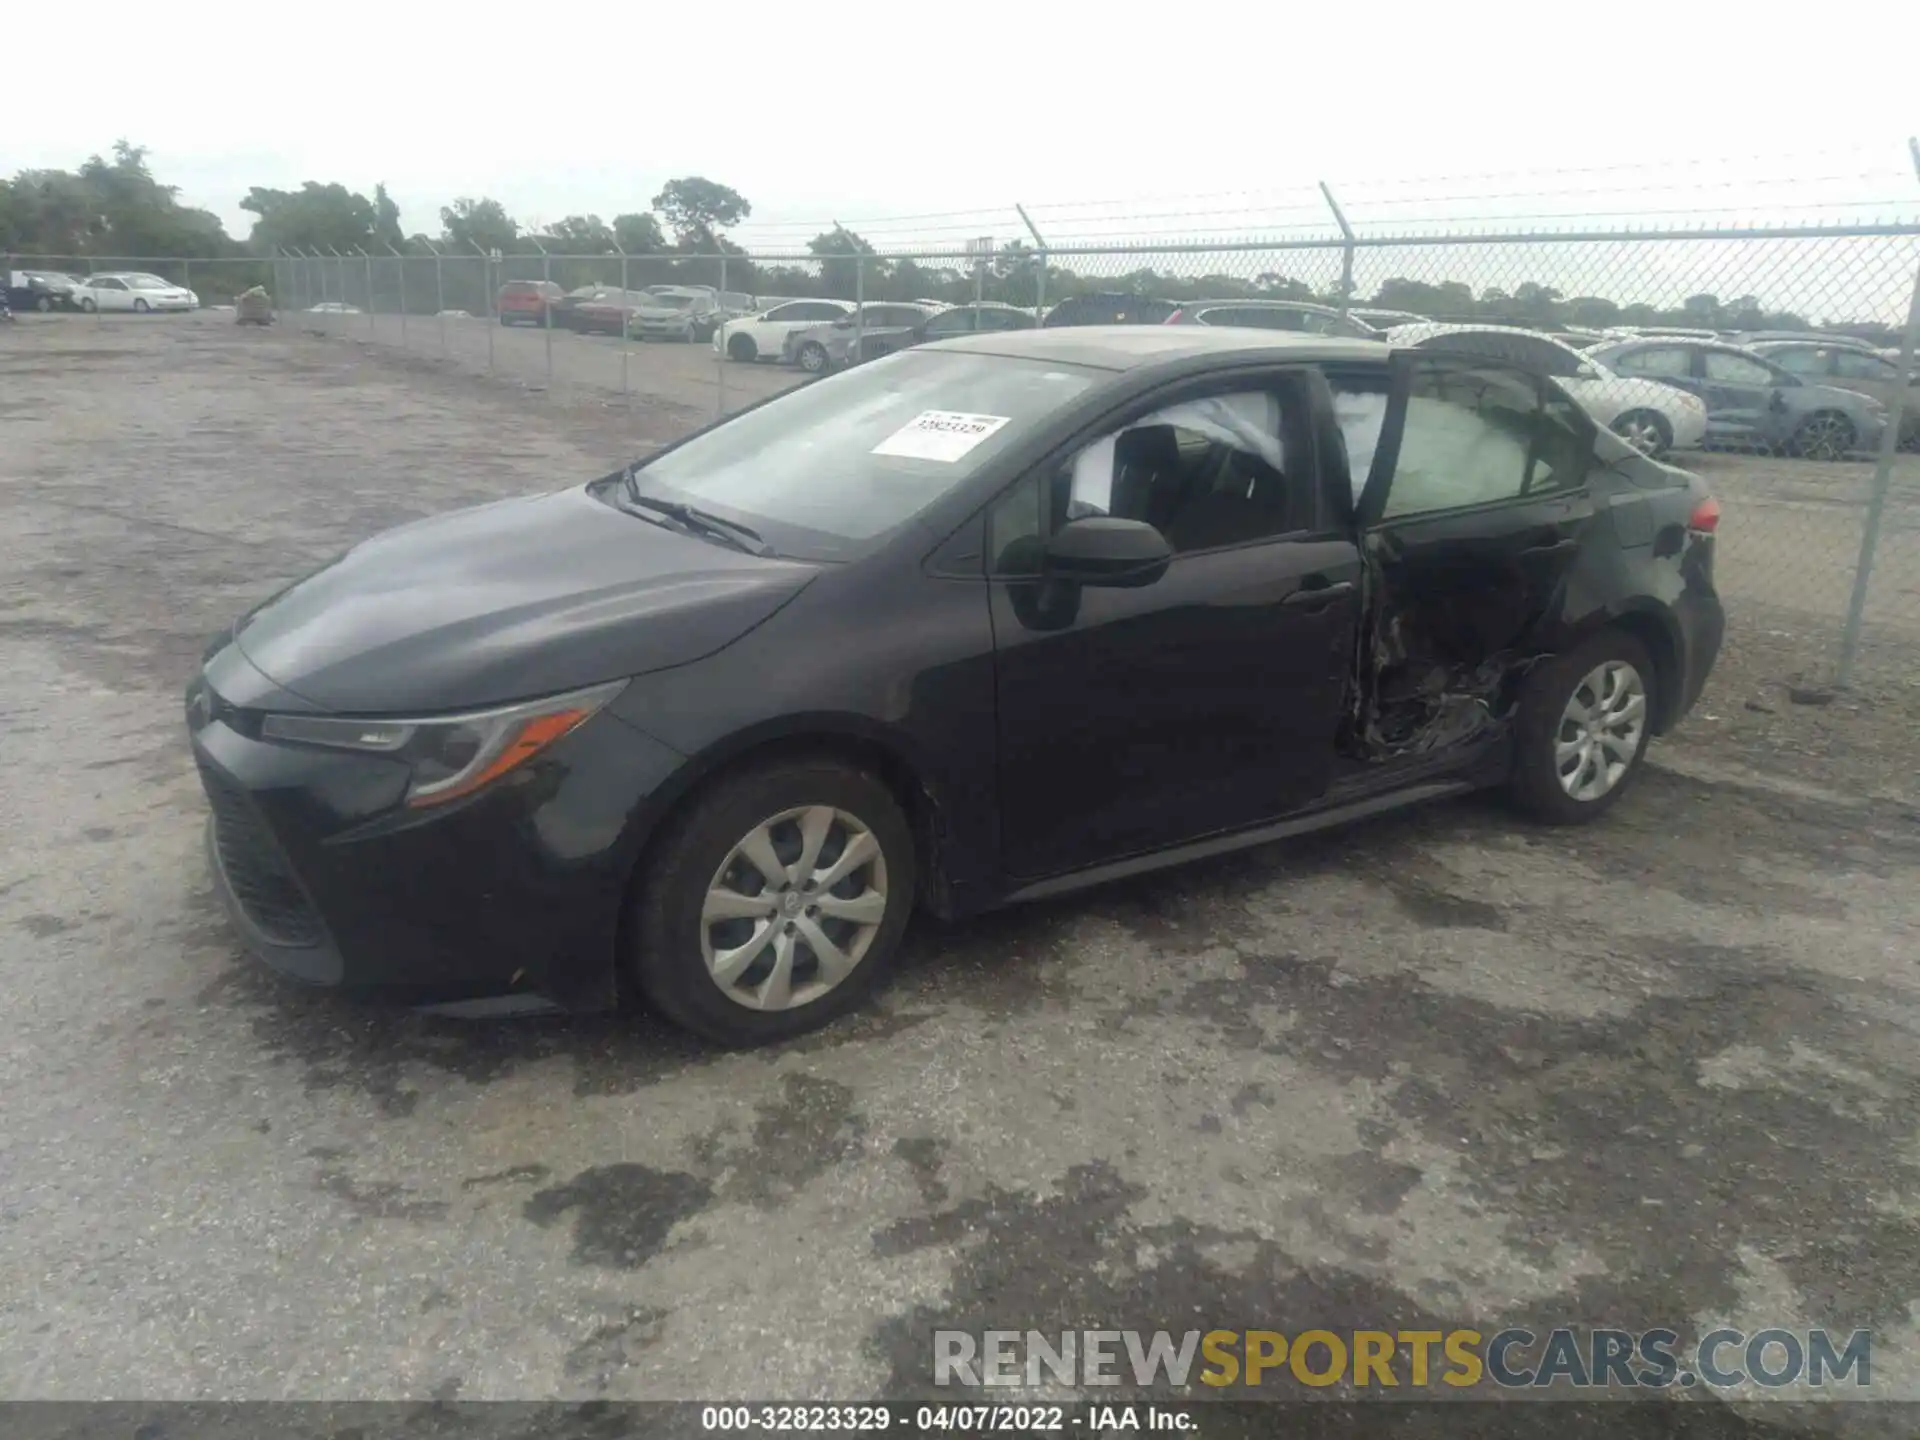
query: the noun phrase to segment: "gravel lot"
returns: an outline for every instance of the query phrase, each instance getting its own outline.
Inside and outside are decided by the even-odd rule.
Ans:
[[[1451,804],[949,929],[921,923],[904,974],[875,1011],[780,1052],[710,1054],[645,1019],[462,1025],[291,990],[242,957],[209,889],[178,699],[205,637],[256,597],[379,528],[461,504],[571,482],[682,429],[711,404],[696,352],[653,350],[621,406],[618,344],[563,341],[611,358],[615,374],[549,397],[394,348],[243,329],[206,317],[21,323],[0,337],[0,834],[0,957],[13,1021],[0,1039],[0,1397],[498,1398],[876,1395],[924,1388],[932,1328],[1508,1325],[1873,1327],[1875,1394],[1920,1399],[1920,991],[1920,710],[1904,586],[1920,584],[1910,475],[1863,685],[1829,705],[1794,704],[1786,687],[1820,666],[1846,593],[1768,514],[1850,532],[1867,468],[1708,462],[1729,504],[1727,585],[1735,630],[1706,700],[1605,824],[1572,834],[1523,829],[1490,800]],[[1824,1406],[1813,1432],[1856,1433],[1865,1406]],[[741,398],[790,376],[728,366]],[[1714,1435],[1780,1433],[1742,1411]],[[500,351],[539,354],[542,337],[508,332]]]

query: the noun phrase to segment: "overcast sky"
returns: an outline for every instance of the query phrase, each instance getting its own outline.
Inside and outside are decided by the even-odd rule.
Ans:
[[[385,181],[409,231],[439,232],[438,207],[457,195],[493,195],[524,222],[643,208],[667,177],[699,173],[735,186],[755,208],[735,237],[756,248],[794,248],[838,218],[884,247],[1019,236],[1021,201],[1050,240],[1200,238],[1328,225],[1315,182],[1327,179],[1361,230],[1428,231],[1471,218],[1551,221],[1576,215],[1658,226],[1699,218],[1791,222],[1916,216],[1920,194],[1904,145],[1920,118],[1909,67],[1920,48],[1920,4],[1853,0],[1816,33],[1728,4],[1228,5],[1194,0],[1176,7],[870,3],[635,6],[580,0],[548,10],[332,2],[302,9],[202,0],[186,28],[196,43],[228,36],[228,49],[201,63],[155,57],[170,27],[157,19],[130,34],[96,16],[58,63],[9,64],[0,94],[0,171],[73,164],[124,136],[150,148],[155,172],[244,237],[252,219],[236,205],[249,186],[337,180],[363,192]]]
[[[700,172],[747,194],[764,237],[824,222],[942,212],[920,228],[964,234],[975,219],[948,211],[1067,208],[1078,229],[1097,201],[1276,192],[1172,209],[1312,203],[1311,182],[1329,178],[1362,220],[1369,181],[1399,195],[1501,191],[1500,176],[1630,205],[1618,167],[1648,163],[1688,183],[1687,160],[1746,155],[1788,177],[1827,150],[1877,158],[1883,176],[1849,187],[1859,199],[1920,200],[1902,150],[1920,115],[1909,66],[1920,49],[1920,5],[1884,0],[1843,5],[1807,54],[1804,28],[1727,4],[1225,5],[1196,0],[1175,7],[868,3],[639,6],[582,0],[550,8],[373,4],[347,0],[300,8],[206,0],[170,22],[152,16],[127,31],[99,12],[44,63],[9,63],[0,93],[0,169],[71,165],[123,135],[151,148],[156,171],[244,236],[251,219],[236,208],[248,185],[335,179],[361,190],[385,180],[409,230],[438,231],[437,208],[456,194],[493,194],[522,218],[642,208],[666,177]],[[161,54],[176,29],[197,45],[227,41],[205,61]],[[1779,109],[1761,103],[1770,77],[1793,87]],[[1688,204],[1671,187],[1649,193],[1663,208]],[[1193,217],[1217,232],[1232,215]]]

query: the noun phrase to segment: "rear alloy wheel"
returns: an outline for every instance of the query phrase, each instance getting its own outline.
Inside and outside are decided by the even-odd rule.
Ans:
[[[1824,461],[1840,461],[1853,449],[1856,437],[1853,425],[1845,416],[1834,412],[1819,412],[1807,418],[1794,433],[1791,443],[1792,452],[1802,458]]]
[[[884,977],[913,907],[916,860],[908,822],[887,787],[860,770],[826,760],[779,763],[729,777],[701,798],[655,852],[638,892],[633,970],[643,994],[662,1014],[705,1038],[733,1046],[764,1044],[815,1029],[858,1005]]]
[[[726,352],[729,358],[737,362],[746,363],[754,361],[757,356],[757,347],[751,335],[737,334],[730,337],[727,343]]]
[[[1668,422],[1656,411],[1640,409],[1627,412],[1616,418],[1611,427],[1614,433],[1645,455],[1655,458],[1662,456],[1671,448],[1672,436]]]
[[[96,302],[90,297],[85,297],[79,303],[79,307],[83,313],[93,313],[96,309]]]
[[[36,296],[34,308],[42,313],[51,312],[54,307],[52,297],[45,295]]]
[[[1609,629],[1572,651],[1535,667],[1523,687],[1516,726],[1516,757],[1511,789],[1520,807],[1536,818],[1554,824],[1579,823],[1596,817],[1617,801],[1638,769],[1651,735],[1655,703],[1654,668],[1642,643],[1623,631]]]
[[[796,359],[801,369],[810,374],[821,374],[829,367],[829,355],[820,343],[808,341],[801,346]]]

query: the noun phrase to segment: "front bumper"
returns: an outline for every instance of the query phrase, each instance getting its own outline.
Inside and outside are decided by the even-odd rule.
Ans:
[[[197,703],[205,679],[189,695],[191,747],[210,806],[206,850],[213,883],[248,949],[273,969],[307,984],[342,987],[427,1005],[506,996],[544,1000],[574,1012],[604,1009],[616,1002],[617,940],[630,877],[653,814],[648,800],[680,766],[682,757],[605,712],[493,786],[441,810],[409,811],[402,807],[407,768],[388,759],[259,739],[258,712],[239,709],[206,685],[207,704]],[[208,668],[242,689],[251,669],[228,648]]]

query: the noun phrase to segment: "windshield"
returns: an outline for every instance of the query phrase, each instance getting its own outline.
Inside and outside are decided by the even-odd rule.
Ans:
[[[963,353],[910,350],[792,391],[660,456],[636,472],[641,492],[733,514],[765,531],[764,520],[802,532],[796,536],[767,535],[779,550],[812,558],[843,558],[873,537],[898,526],[950,491],[1095,382],[1093,372],[1039,362]]]

